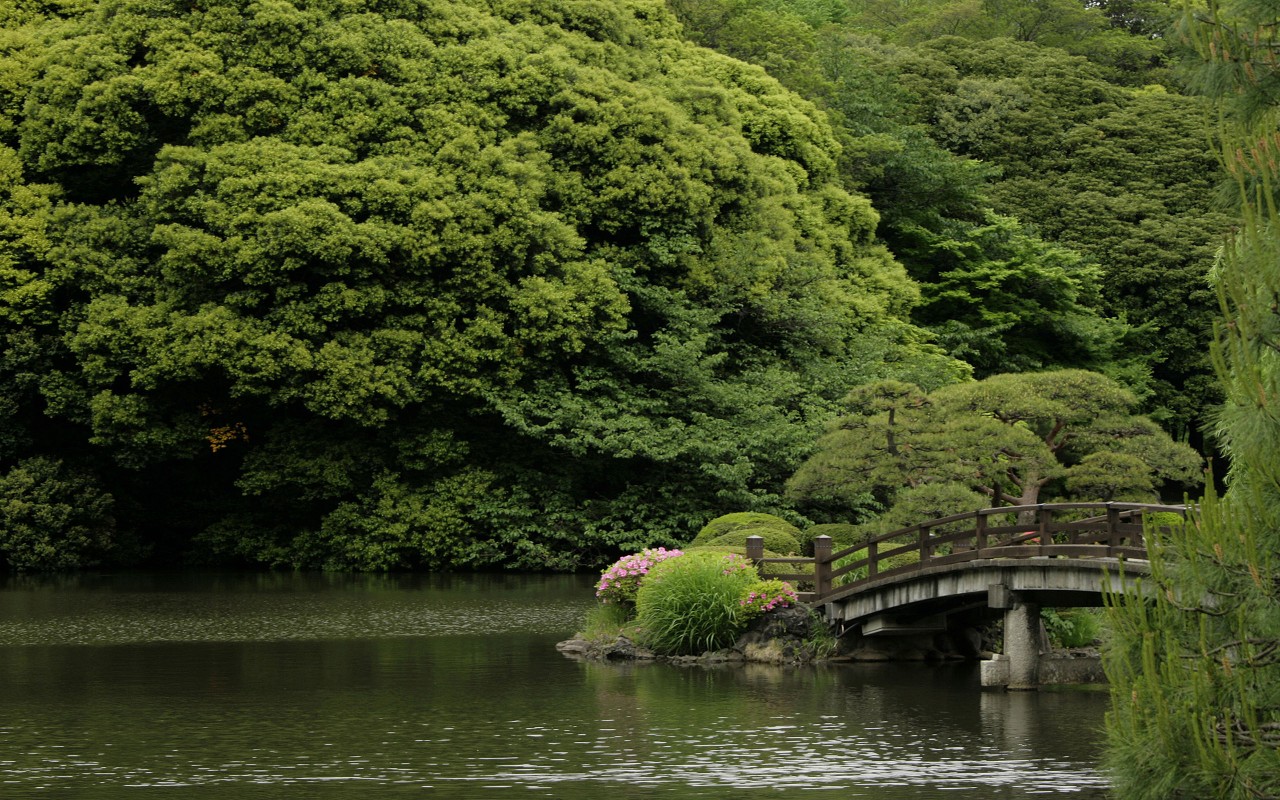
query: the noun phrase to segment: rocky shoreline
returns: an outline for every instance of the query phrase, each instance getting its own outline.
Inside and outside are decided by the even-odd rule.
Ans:
[[[809,664],[827,658],[829,654],[819,652],[819,646],[815,644],[815,621],[807,608],[790,607],[772,611],[755,620],[730,648],[693,655],[670,656],[656,654],[622,634],[614,639],[592,640],[577,638],[558,643],[557,649],[567,656],[591,660],[612,661],[634,660],[657,661],[682,665],[702,665],[741,662],[793,665]]]
[[[1008,666],[1003,657],[986,649],[990,644],[978,632],[970,631],[965,635],[944,634],[875,638],[853,634],[833,640],[819,629],[824,624],[803,607],[789,607],[770,612],[756,620],[729,648],[692,655],[660,655],[624,635],[592,640],[576,638],[557,643],[557,650],[570,658],[610,662],[634,661],[667,663],[682,666],[708,666],[748,663],[796,666],[825,662],[950,661],[983,661],[982,686],[1000,686],[1008,682],[999,668]],[[1046,647],[1040,658],[1044,684],[1073,684],[1105,682],[1097,649],[1050,650]]]

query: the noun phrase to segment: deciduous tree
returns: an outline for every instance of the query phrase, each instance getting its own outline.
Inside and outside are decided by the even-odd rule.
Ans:
[[[76,446],[109,465],[119,512],[180,552],[192,536],[202,557],[260,564],[380,569],[487,565],[566,568],[611,560],[619,550],[682,539],[728,509],[777,507],[782,482],[805,455],[844,386],[904,370],[952,374],[957,367],[905,321],[918,292],[874,234],[877,217],[868,200],[842,187],[835,168],[839,145],[823,114],[757,68],[682,41],[676,21],[657,0],[354,2],[106,2],[33,11],[0,59],[0,168],[21,178],[13,200],[33,226],[3,265],[5,337],[49,336],[53,357],[22,363],[37,347],[6,349],[3,377],[23,420],[52,419],[79,436]],[[29,434],[6,458],[34,456],[49,444]]]

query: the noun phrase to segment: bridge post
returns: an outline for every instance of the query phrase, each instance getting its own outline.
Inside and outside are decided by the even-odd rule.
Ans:
[[[747,558],[754,562],[764,558],[764,541],[763,537],[756,535],[746,537],[745,544],[745,553]]]
[[[1021,602],[1015,602],[1012,608],[1006,611],[1004,618],[1004,651],[1009,660],[1009,679],[1007,690],[1038,690],[1041,634],[1040,608],[1038,604]]]
[[[831,580],[832,564],[830,559],[832,548],[832,537],[824,535],[813,538],[815,578],[815,599],[819,600],[831,591]]]
[[[1049,530],[1051,525],[1049,525],[1053,512],[1043,504],[1039,504],[1037,508],[1038,524],[1038,543],[1039,551],[1042,556],[1045,553],[1047,548],[1052,542]]]

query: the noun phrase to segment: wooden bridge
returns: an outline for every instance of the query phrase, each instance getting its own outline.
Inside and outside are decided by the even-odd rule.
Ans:
[[[768,575],[812,587],[800,597],[823,612],[829,622],[859,627],[863,635],[898,635],[946,630],[948,615],[985,608],[1005,615],[1005,655],[1011,658],[1009,688],[1033,688],[1038,682],[1040,607],[1101,606],[1104,592],[1123,589],[1126,582],[1149,573],[1144,536],[1152,533],[1151,515],[1161,512],[1186,517],[1187,506],[1122,503],[1062,503],[992,508],[925,521],[834,552],[830,537],[815,537],[813,557],[765,557],[762,537],[748,537],[746,554],[764,567]]]

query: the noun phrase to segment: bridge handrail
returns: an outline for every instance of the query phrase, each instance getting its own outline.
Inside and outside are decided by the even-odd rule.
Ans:
[[[914,573],[931,566],[992,558],[1066,557],[1093,558],[1146,558],[1142,515],[1169,511],[1185,517],[1189,506],[1122,502],[1072,502],[986,508],[925,521],[889,532],[833,552],[830,537],[821,536],[814,539],[815,556],[764,557],[761,537],[748,537],[747,556],[759,564],[812,564],[812,571],[770,572],[768,576],[789,580],[812,580],[815,589],[802,595],[808,603],[821,603],[852,593],[873,582]],[[1094,510],[1106,512],[1096,516],[1054,522],[1056,512]],[[972,527],[933,535],[933,529],[972,519]],[[834,562],[865,550],[867,555],[835,569]],[[1013,515],[1010,523],[992,526],[986,523],[994,515]],[[836,587],[836,580],[865,568],[867,574]],[[919,554],[917,559],[906,564],[890,565],[889,560],[914,553]],[[1053,542],[1053,534],[1067,534],[1067,542]],[[882,553],[881,545],[894,545]],[[948,552],[937,552],[946,544]]]

